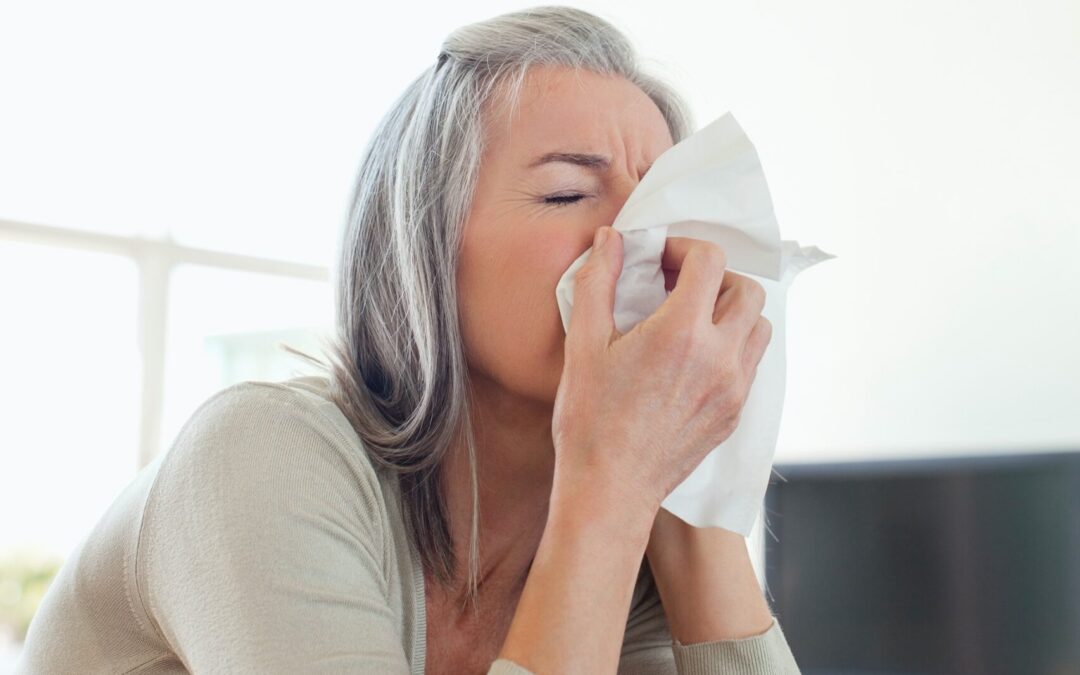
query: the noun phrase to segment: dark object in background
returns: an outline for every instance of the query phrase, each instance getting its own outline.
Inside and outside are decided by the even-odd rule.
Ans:
[[[984,675],[1080,675],[1080,452],[847,463],[777,465],[766,495],[767,521],[765,571],[771,603],[804,675]]]

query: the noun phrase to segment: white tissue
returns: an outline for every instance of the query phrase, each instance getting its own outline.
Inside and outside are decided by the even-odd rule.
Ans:
[[[787,288],[798,272],[833,256],[813,246],[800,247],[797,241],[781,240],[763,170],[754,147],[730,112],[662,153],[625,202],[612,226],[622,234],[624,251],[623,268],[616,286],[614,317],[617,329],[624,334],[654,312],[668,296],[660,263],[667,236],[689,237],[717,242],[725,251],[728,269],[751,276],[765,287],[767,298],[762,314],[773,324],[772,338],[759,364],[736,430],[709,454],[662,502],[662,507],[696,527],[720,527],[749,536],[763,501],[770,475],[783,406],[786,376],[784,319]],[[564,329],[568,329],[573,299],[573,276],[588,257],[591,247],[570,265],[557,284],[556,293]]]

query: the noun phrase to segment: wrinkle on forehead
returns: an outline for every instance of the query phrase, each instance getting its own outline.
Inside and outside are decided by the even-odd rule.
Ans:
[[[515,124],[520,125],[523,117],[528,116],[530,136],[547,139],[564,147],[525,148],[529,151],[561,150],[613,155],[614,161],[626,153],[625,161],[630,171],[635,162],[649,163],[673,143],[669,126],[658,106],[645,92],[624,77],[568,67],[543,65],[531,68],[525,73],[514,96],[513,77],[507,78],[493,95],[485,116],[485,154],[497,142],[507,154],[522,134],[514,135]],[[598,79],[624,86],[628,95],[609,111],[596,108],[593,102],[597,96],[594,83],[588,81]],[[643,125],[655,125],[655,134],[651,127],[638,134]],[[527,137],[525,142],[534,146],[539,142]],[[612,91],[607,90],[598,96],[607,97]],[[628,148],[628,141],[635,149]]]

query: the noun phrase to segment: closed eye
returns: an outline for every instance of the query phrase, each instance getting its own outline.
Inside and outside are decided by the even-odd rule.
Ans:
[[[576,202],[585,197],[585,195],[579,194],[567,194],[563,195],[552,195],[544,198],[544,203],[560,206],[568,205]]]

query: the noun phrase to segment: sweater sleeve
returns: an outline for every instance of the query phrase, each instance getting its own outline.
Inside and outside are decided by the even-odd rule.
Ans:
[[[672,644],[678,675],[725,675],[734,674],[757,675],[801,675],[800,671],[778,621],[774,618],[771,627],[763,633],[747,638],[681,645],[677,640]]]
[[[490,667],[487,675],[535,675],[533,672],[519,665],[513,661],[505,658],[498,658]]]
[[[244,382],[221,391],[202,405],[181,431],[161,467],[144,512],[137,567],[140,599],[159,632],[190,672],[303,673],[374,672],[407,675],[410,670],[388,600],[382,497],[371,462],[350,452],[348,444],[332,426],[320,424],[311,404],[296,393]]]
[[[646,557],[643,562],[628,622],[618,671],[619,675],[663,674],[668,675],[801,675],[778,622],[775,618],[769,629],[757,635],[744,638],[683,645],[671,637],[669,625]]]

